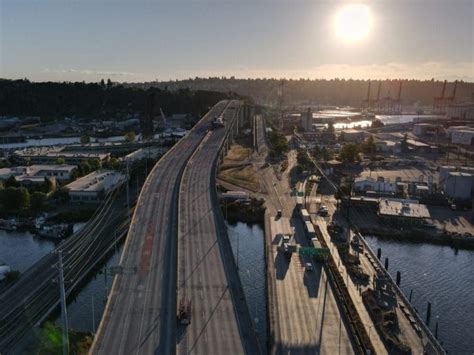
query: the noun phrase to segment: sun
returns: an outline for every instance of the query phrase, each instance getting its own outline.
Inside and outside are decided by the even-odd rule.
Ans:
[[[351,43],[360,41],[368,36],[371,30],[373,21],[370,9],[367,5],[361,4],[348,4],[339,9],[335,17],[335,29],[337,37],[341,39],[345,42]]]

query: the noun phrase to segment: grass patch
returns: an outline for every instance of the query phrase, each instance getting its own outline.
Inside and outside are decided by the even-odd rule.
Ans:
[[[251,165],[244,166],[246,167],[231,168],[224,170],[219,173],[218,178],[234,185],[241,186],[249,190],[254,191],[259,191],[259,183],[255,171],[254,167]]]
[[[226,156],[226,160],[237,161],[242,161],[247,159],[251,156],[252,152],[252,148],[246,148],[240,145],[236,144],[235,144],[233,145],[232,145],[230,150],[228,151]]]

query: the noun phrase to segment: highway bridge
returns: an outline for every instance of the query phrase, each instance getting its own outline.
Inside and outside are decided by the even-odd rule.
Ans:
[[[176,352],[219,353],[224,349],[237,353],[254,353],[259,349],[251,340],[251,324],[237,272],[222,262],[232,255],[225,246],[227,235],[215,232],[222,221],[216,196],[213,200],[211,177],[220,149],[228,144],[229,132],[237,125],[241,103],[237,101],[222,101],[215,105],[196,125],[189,134],[165,154],[155,166],[150,174],[140,195],[120,262],[121,272],[116,275],[108,302],[91,353],[104,354],[167,354]],[[177,286],[181,289],[189,287],[185,296],[192,298],[192,309],[191,324],[177,332]],[[206,226],[206,231],[200,227],[196,235],[182,235],[184,226],[197,222],[194,215],[197,211],[208,214],[205,221],[198,221],[198,225]],[[212,119],[221,115],[225,118],[224,127],[210,130]],[[218,244],[209,255],[202,251],[209,246],[209,242]],[[204,294],[195,290],[196,285],[210,299],[198,299]],[[178,219],[180,228],[182,238],[178,242]],[[224,344],[223,348],[214,347],[219,340]],[[221,327],[225,329],[226,340],[222,338]],[[204,266],[202,270],[194,269],[196,264]],[[192,255],[182,254],[182,250],[189,250]],[[181,340],[177,350],[176,343],[178,335]],[[189,281],[183,283],[184,278],[190,277]],[[182,180],[183,173],[189,178]],[[194,243],[193,249],[186,249]],[[209,283],[216,278],[216,284]],[[178,273],[178,254],[180,267]],[[214,326],[221,321],[220,327]]]
[[[178,330],[178,340],[177,353],[182,354],[194,353],[201,354],[223,354],[258,353],[259,349],[240,283],[237,267],[234,260],[225,225],[222,225],[223,220],[217,197],[215,181],[215,170],[219,161],[218,152],[224,153],[223,145],[231,141],[233,133],[237,133],[241,114],[241,103],[233,100],[222,114],[227,127],[209,131],[187,164],[181,183],[179,203],[178,258],[178,300],[191,300],[193,313],[190,325],[179,325]]]

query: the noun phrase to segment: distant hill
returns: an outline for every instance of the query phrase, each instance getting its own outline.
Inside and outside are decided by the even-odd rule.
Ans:
[[[154,113],[158,115],[161,107],[168,116],[175,113],[190,113],[197,117],[202,116],[210,107],[220,100],[227,98],[227,94],[215,91],[181,89],[174,91],[166,91],[159,88],[149,88],[131,87],[104,81],[98,83],[70,82],[31,82],[27,80],[10,80],[0,79],[0,115],[21,116],[40,116],[44,122],[56,118],[71,117],[75,116],[85,118],[106,118],[110,119],[117,116],[124,116],[128,114],[145,113],[145,102],[152,92],[154,93]]]
[[[287,80],[283,81],[284,105],[303,104],[318,104],[359,106],[367,95],[368,81],[336,79],[330,80],[311,80],[302,79],[298,80]],[[258,103],[270,105],[277,105],[281,79],[243,79],[211,77],[209,78],[198,78],[175,81],[154,82],[126,84],[128,86],[144,88],[153,87],[170,90],[177,90],[185,88],[192,90],[207,90],[225,92],[234,92],[238,94],[251,97]],[[432,80],[423,81],[415,80],[402,80],[402,87],[401,98],[404,105],[412,105],[416,103],[423,106],[429,106],[433,104],[433,97],[441,94],[443,82]],[[393,99],[398,94],[399,80],[388,80],[384,81],[371,81],[371,99],[376,98],[379,82],[382,83],[380,94],[381,99],[390,95]],[[474,83],[459,82],[456,95],[456,102],[470,101],[474,92]],[[446,96],[451,96],[454,84],[449,82],[446,89]]]

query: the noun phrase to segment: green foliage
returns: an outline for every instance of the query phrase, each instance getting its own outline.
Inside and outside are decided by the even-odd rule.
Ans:
[[[272,148],[270,152],[269,153],[270,157],[275,158],[280,156],[284,153],[285,153],[289,150],[288,143],[285,136],[275,130],[273,130],[269,135],[269,141]]]
[[[347,162],[350,163],[354,162],[359,159],[358,158],[358,146],[355,144],[345,144],[341,149],[340,153],[340,157],[343,162]]]
[[[56,184],[55,180],[47,177],[45,177],[41,187],[40,188],[41,191],[45,193],[49,193],[55,191],[56,189]]]
[[[130,131],[125,134],[125,138],[126,142],[129,142],[130,143],[135,141],[136,137],[136,136],[134,131]]]
[[[27,80],[0,80],[0,105],[3,115],[34,115],[41,116],[43,122],[67,116],[72,116],[88,118],[105,118],[115,114],[138,113],[143,112],[146,98],[151,92],[155,93],[155,100],[160,104],[155,106],[169,113],[188,112],[195,116],[200,116],[208,111],[209,107],[221,100],[229,97],[225,92],[182,89],[169,91],[156,88],[150,88],[148,84],[142,87],[135,87],[131,84],[126,86],[109,81],[93,83],[79,82],[31,82]]]
[[[372,155],[376,153],[376,147],[373,136],[371,134],[368,139],[363,142],[360,146],[360,150],[362,153]]]
[[[68,202],[70,198],[69,196],[69,192],[68,188],[64,187],[58,188],[60,189],[55,190],[52,196],[55,200],[61,203],[63,203]]]
[[[7,179],[5,181],[4,186],[7,187],[18,187],[20,186],[19,182],[17,182],[14,175],[12,175]]]
[[[82,135],[80,138],[80,143],[84,145],[84,144],[88,144],[90,143],[90,139],[89,135]]]
[[[379,128],[384,127],[384,123],[380,120],[379,119],[375,119],[375,121],[374,119],[371,125],[371,128]]]
[[[120,162],[117,158],[112,157],[107,161],[103,163],[103,168],[108,169],[115,170],[119,170],[120,168],[121,163]]]
[[[31,194],[30,198],[30,202],[31,208],[35,213],[40,212],[44,210],[45,208],[46,203],[47,199],[47,195],[42,192],[36,191]]]
[[[0,191],[0,202],[2,205],[4,210],[11,212],[17,212],[23,210],[28,209],[30,205],[30,195],[27,189],[24,188],[8,187]]]
[[[97,159],[89,159],[89,164],[91,167],[93,171],[101,169],[102,165],[100,160],[96,158]]]
[[[11,284],[15,282],[20,278],[21,274],[20,272],[15,270],[12,270],[5,274],[5,278],[4,280],[6,284]]]
[[[62,165],[65,164],[65,159],[62,157],[58,157],[55,161],[54,163],[58,165]]]
[[[305,152],[307,151],[299,150],[297,156],[297,162],[299,166],[300,166],[302,170],[307,170],[312,166],[312,162],[308,156],[309,155]]]

